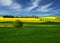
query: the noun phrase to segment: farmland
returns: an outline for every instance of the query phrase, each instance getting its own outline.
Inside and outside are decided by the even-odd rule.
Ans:
[[[4,18],[0,17],[0,43],[60,43],[60,20],[59,20],[55,18],[51,19],[49,17],[49,19],[35,18]],[[19,28],[13,27],[14,26],[14,22],[17,20],[19,20],[23,22],[23,27]],[[50,22],[50,20],[51,20],[51,21]]]
[[[54,22],[60,22],[60,19],[56,18],[58,17],[44,17],[34,18],[28,17],[30,18],[6,18],[0,17],[0,22],[9,21],[13,21],[13,22],[17,20],[19,20],[23,22],[45,22],[49,21]]]

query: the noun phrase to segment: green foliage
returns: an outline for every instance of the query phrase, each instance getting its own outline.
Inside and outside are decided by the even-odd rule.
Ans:
[[[14,23],[14,27],[20,28],[18,27],[23,27],[23,22],[22,22],[18,20],[17,19]]]

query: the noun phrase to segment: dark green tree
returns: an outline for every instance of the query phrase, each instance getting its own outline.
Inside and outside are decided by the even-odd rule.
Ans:
[[[14,23],[14,27],[21,28],[19,27],[23,27],[23,22],[22,22],[18,20],[17,19]]]

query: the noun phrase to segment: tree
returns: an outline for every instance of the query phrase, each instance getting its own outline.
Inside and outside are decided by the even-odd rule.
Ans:
[[[14,23],[14,27],[20,28],[18,27],[23,27],[23,22],[22,22],[18,20],[17,19]]]
[[[8,15],[4,15],[3,18],[14,18],[14,16]]]

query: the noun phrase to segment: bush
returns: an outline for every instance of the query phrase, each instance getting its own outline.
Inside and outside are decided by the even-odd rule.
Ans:
[[[14,23],[14,27],[20,28],[18,27],[23,27],[23,22],[22,22],[18,20],[17,19]]]

